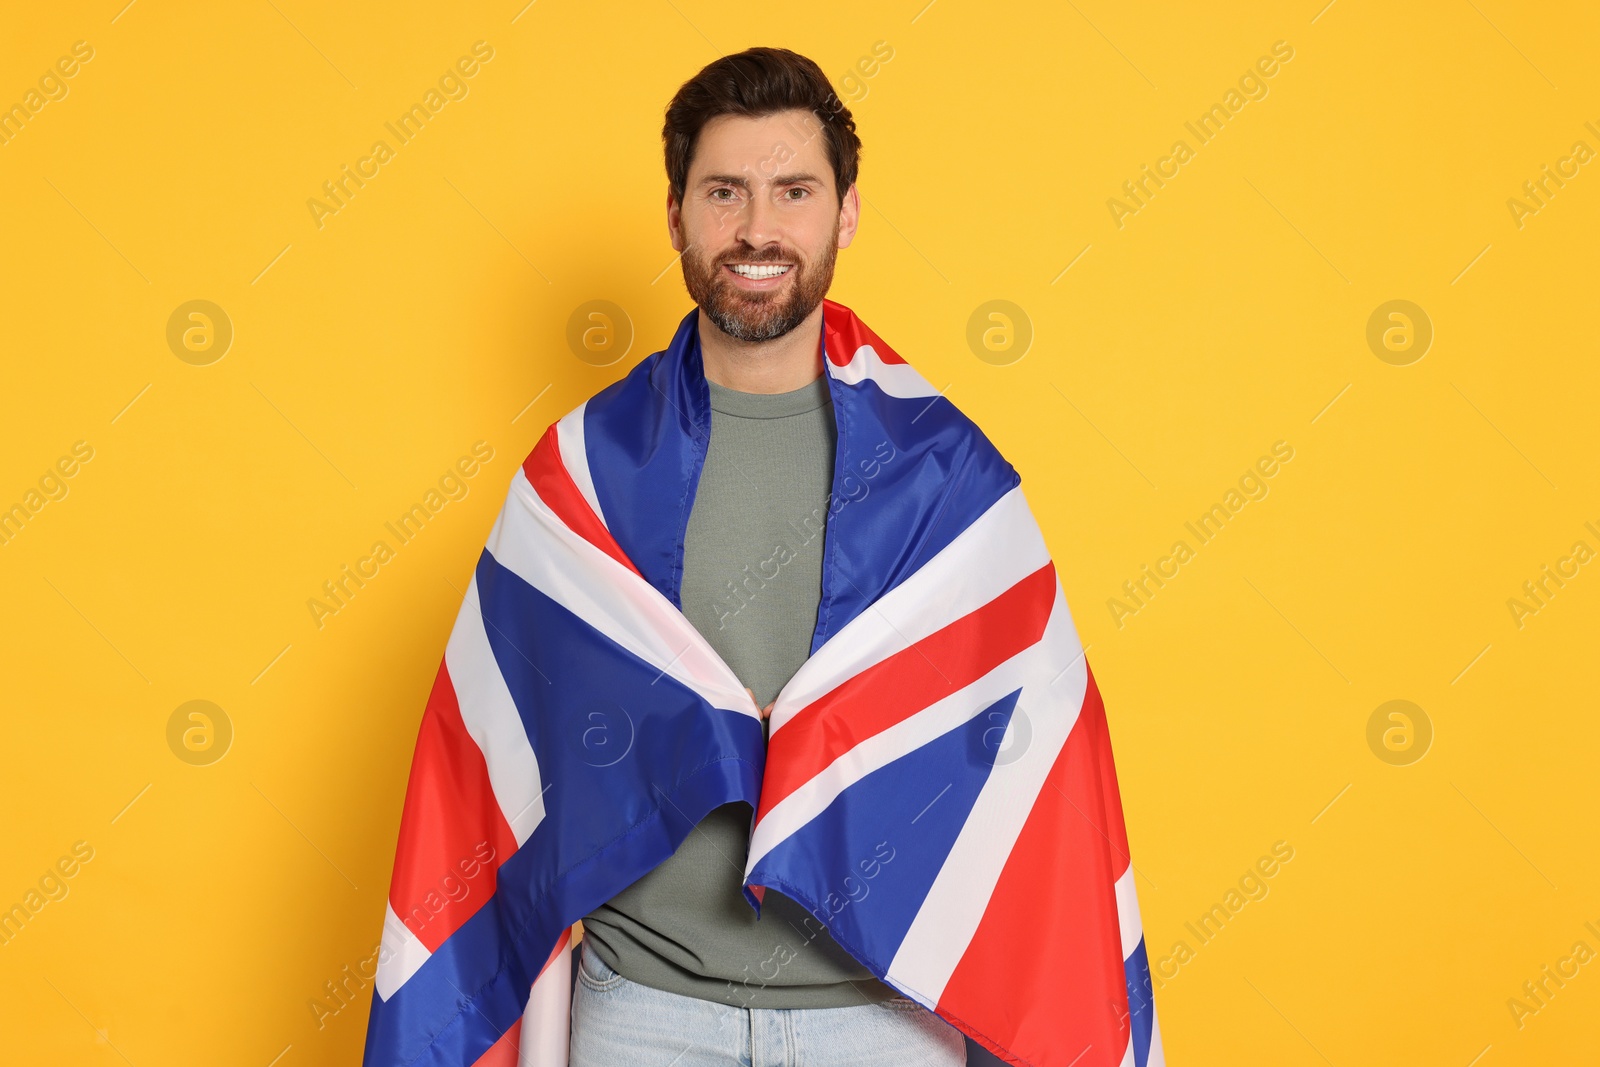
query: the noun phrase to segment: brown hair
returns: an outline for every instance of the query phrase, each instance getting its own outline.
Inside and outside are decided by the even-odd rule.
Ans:
[[[861,145],[850,111],[834,93],[826,76],[813,60],[783,48],[755,47],[714,61],[682,85],[666,109],[663,131],[666,168],[672,193],[680,205],[685,197],[688,174],[700,129],[713,118],[729,114],[758,118],[790,109],[809,110],[819,120],[827,155],[834,172],[837,194],[841,199],[857,178]]]

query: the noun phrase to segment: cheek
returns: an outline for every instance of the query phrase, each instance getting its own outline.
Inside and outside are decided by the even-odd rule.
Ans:
[[[707,203],[696,219],[694,228],[703,233],[721,234],[732,227],[736,220],[737,205],[731,204]]]
[[[836,229],[830,227],[821,229],[813,236],[807,239],[807,245],[802,249],[804,266],[814,271],[825,267],[837,257]]]

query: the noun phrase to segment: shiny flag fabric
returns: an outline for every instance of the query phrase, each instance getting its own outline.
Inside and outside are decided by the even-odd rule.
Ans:
[[[664,860],[713,807],[744,800],[755,809],[743,893],[757,911],[767,887],[798,900],[864,967],[1008,1063],[1053,1067],[1142,1067],[1164,1063],[1104,707],[1047,550],[1012,469],[979,429],[843,305],[824,300],[823,361],[837,428],[836,462],[827,510],[821,601],[809,658],[778,695],[767,729],[740,681],[680,611],[684,536],[712,422],[693,310],[667,346],[551,425],[516,474],[459,611],[421,723],[403,810],[364,1059],[366,1067],[565,1067],[568,1049],[573,924]]]

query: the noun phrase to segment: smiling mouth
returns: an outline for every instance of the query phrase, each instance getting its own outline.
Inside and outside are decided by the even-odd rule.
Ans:
[[[788,273],[792,268],[792,264],[725,264],[726,268],[743,278],[751,280],[760,280],[781,277]]]

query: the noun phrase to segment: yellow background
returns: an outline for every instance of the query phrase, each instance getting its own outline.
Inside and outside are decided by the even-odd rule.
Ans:
[[[715,4],[692,0],[332,6],[285,0],[227,4],[11,5],[0,40],[0,105],[17,101],[80,39],[95,55],[0,153],[5,242],[0,260],[0,505],[10,506],[80,439],[95,454],[0,552],[5,658],[0,907],[19,902],[78,840],[95,855],[0,953],[5,1062],[296,1065],[358,1062],[371,990],[319,1027],[308,1002],[376,945],[415,729],[461,594],[514,467],[549,422],[667,342],[689,303],[664,230],[660,114],[675,88],[713,57],[763,43],[815,57],[836,84],[882,40],[894,57],[848,87],[865,145],[863,225],[832,290],[982,426],[1021,471],[1106,697],[1152,959],[1184,939],[1195,952],[1156,993],[1172,1064],[1560,1064],[1585,1062],[1600,1035],[1600,962],[1590,962],[1519,1028],[1506,1002],[1583,940],[1600,952],[1595,696],[1600,566],[1591,562],[1519,628],[1506,603],[1600,524],[1595,306],[1600,163],[1590,162],[1520,228],[1506,202],[1600,125],[1593,6],[1473,2],[1174,4]],[[317,628],[305,604],[480,439],[495,459],[342,610]],[[306,205],[480,39],[495,51],[454,101],[320,229]],[[1117,626],[1107,605],[1280,439],[1295,458],[1140,611]],[[568,316],[595,298],[624,307],[637,338],[620,364],[591,367],[566,346]],[[1393,367],[1367,347],[1368,316],[1394,298],[1423,307],[1436,335],[1421,361]],[[222,360],[194,367],[167,347],[168,316],[194,298],[223,307],[236,334]],[[197,698],[222,707],[235,734],[220,762],[192,767],[167,746],[168,718]],[[1022,307],[1035,333],[1025,357],[995,366],[967,347],[968,316],[994,298]],[[1367,746],[1368,717],[1395,698],[1419,705],[1435,734],[1422,760],[1395,767]],[[1295,53],[1209,145],[1184,130],[1280,40]],[[1295,853],[1208,945],[1187,932],[1279,840]],[[1196,155],[1120,229],[1106,203],[1182,137]]]

